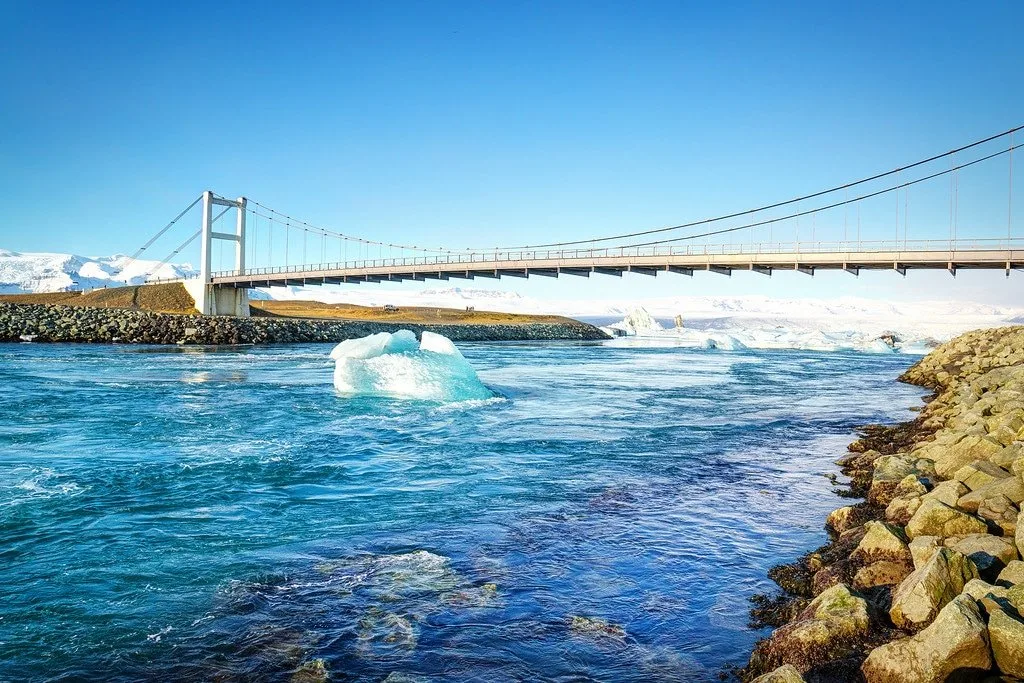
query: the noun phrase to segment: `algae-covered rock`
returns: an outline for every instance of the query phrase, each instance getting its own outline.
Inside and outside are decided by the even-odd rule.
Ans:
[[[936,484],[934,488],[922,497],[922,502],[925,500],[936,500],[950,506],[956,506],[960,498],[970,492],[963,483],[955,480],[950,480]]]
[[[997,578],[997,583],[1006,586],[1011,586],[1019,584],[1024,584],[1024,561],[1018,560],[1013,560],[1001,571]]]
[[[858,590],[865,590],[874,587],[896,585],[902,582],[913,570],[913,565],[908,561],[898,561],[882,560],[864,566],[857,571],[853,579],[853,587]]]
[[[923,501],[921,506],[906,525],[906,533],[912,538],[919,536],[936,536],[945,537],[978,533],[985,533],[988,528],[985,522],[976,517],[933,499]]]
[[[590,637],[623,639],[626,635],[625,631],[621,626],[611,623],[604,619],[595,617],[575,615],[570,618],[569,627],[571,632],[575,634]]]
[[[911,541],[908,546],[912,556],[913,564],[916,570],[928,562],[941,545],[942,539],[936,536],[919,536]]]
[[[972,579],[979,578],[977,569],[969,559],[960,553],[947,548],[940,548],[926,564],[909,575],[893,592],[890,617],[896,626],[910,630],[920,629],[930,623],[941,609],[962,592],[965,585]]]
[[[1024,622],[1019,617],[1001,609],[995,609],[989,612],[988,628],[992,651],[999,670],[1003,673],[1016,678],[1024,678]]]
[[[1024,499],[1024,485],[1019,478],[1008,476],[996,479],[961,496],[954,505],[968,512],[975,512],[983,501],[989,498],[1002,495],[1015,504],[1020,504]]]
[[[869,521],[864,526],[867,532],[851,555],[851,559],[864,565],[884,560],[909,564],[913,560],[902,533],[897,527],[878,521]]]
[[[804,683],[805,680],[799,671],[792,665],[787,664],[754,679],[751,683]]]
[[[323,659],[315,659],[317,660],[308,661],[299,666],[289,679],[290,683],[325,683],[330,679],[328,667]]]
[[[796,620],[778,629],[767,639],[758,644],[751,658],[751,666],[763,671],[787,664],[794,666],[801,673],[818,664],[844,657],[854,652],[868,634],[869,620],[866,600],[850,592],[846,585],[838,584],[828,589],[812,601]]]
[[[986,521],[992,528],[997,529],[1002,536],[1012,539],[1015,537],[1019,511],[1011,499],[1004,495],[999,494],[985,499],[979,506],[976,513],[978,517]]]
[[[945,538],[944,545],[968,557],[977,568],[982,577],[994,579],[1003,568],[1010,562],[1017,559],[1018,555],[1015,545],[1012,539],[985,534],[973,534],[960,537]]]
[[[867,683],[945,683],[952,675],[976,677],[962,680],[974,680],[992,667],[992,657],[989,647],[987,629],[976,603],[970,596],[962,595],[953,599],[939,612],[933,623],[916,635],[886,644],[871,651],[861,669]]]
[[[961,482],[972,492],[998,481],[1012,477],[1010,472],[986,460],[975,460],[955,472],[952,479]]]
[[[895,496],[900,482],[910,476],[917,476],[922,474],[916,465],[918,460],[916,456],[909,454],[898,454],[878,457],[874,462],[874,470],[867,500],[873,504],[881,506],[887,506]]]

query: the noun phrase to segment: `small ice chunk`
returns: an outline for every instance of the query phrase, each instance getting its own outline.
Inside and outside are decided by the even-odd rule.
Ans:
[[[335,360],[350,359],[366,359],[383,355],[392,337],[390,333],[382,332],[361,338],[342,341],[332,350],[330,357]]]
[[[457,349],[452,341],[442,335],[427,331],[423,331],[421,335],[420,350],[435,353],[462,357],[461,352]]]

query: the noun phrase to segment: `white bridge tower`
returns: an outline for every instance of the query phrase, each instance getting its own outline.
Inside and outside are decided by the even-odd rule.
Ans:
[[[249,316],[248,294],[245,288],[230,286],[213,286],[212,281],[212,248],[214,239],[232,242],[234,246],[234,266],[231,270],[234,275],[242,275],[245,269],[246,221],[246,198],[240,197],[234,201],[218,197],[210,190],[203,192],[202,203],[202,220],[200,270],[200,280],[186,281],[194,284],[190,289],[198,310],[205,315],[220,315]],[[235,232],[219,232],[214,229],[214,224],[233,208],[236,209]],[[212,214],[215,206],[226,207],[216,217]]]

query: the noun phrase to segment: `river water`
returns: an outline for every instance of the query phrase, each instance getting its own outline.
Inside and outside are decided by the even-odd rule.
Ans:
[[[742,664],[760,632],[747,628],[749,595],[772,588],[764,572],[824,541],[823,516],[841,504],[826,477],[859,423],[908,419],[922,392],[894,381],[913,357],[848,353],[715,351],[612,342],[601,344],[463,344],[461,349],[499,399],[449,404],[335,395],[327,345],[224,349],[0,344],[0,680],[287,680],[301,664],[323,658],[334,680],[511,681],[518,680],[713,681],[724,664]]]

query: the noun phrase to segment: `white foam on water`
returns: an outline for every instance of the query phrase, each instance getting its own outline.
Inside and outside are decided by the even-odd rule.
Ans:
[[[424,331],[421,342],[408,329],[392,333],[380,333],[357,339],[343,341],[332,350],[331,358],[335,360],[334,385],[337,391],[348,396],[374,396],[441,401],[448,402],[491,399],[494,395],[479,379],[475,371],[450,340],[441,335]]]

